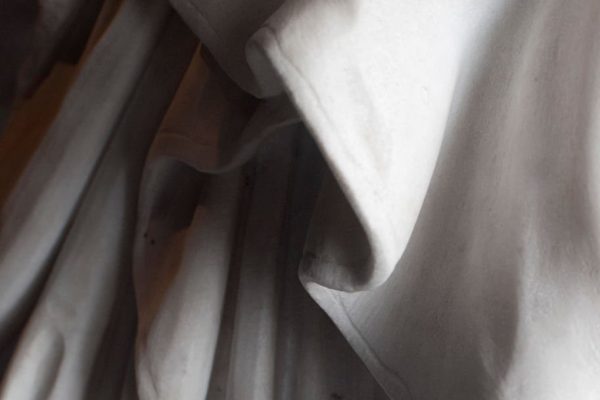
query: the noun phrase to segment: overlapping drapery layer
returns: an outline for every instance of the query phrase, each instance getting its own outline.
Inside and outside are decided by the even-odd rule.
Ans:
[[[3,141],[3,196],[0,232],[0,335],[6,366],[0,395],[7,399],[141,398],[146,399],[596,399],[600,394],[600,346],[598,254],[598,202],[600,5],[596,0],[459,0],[455,1],[211,0],[125,0],[96,44],[95,34],[59,110],[39,142],[27,143],[28,129],[15,133],[25,112],[18,102],[63,49],[79,49],[65,32],[89,32],[96,5],[73,1],[45,1],[42,8],[24,10],[17,28],[25,33],[18,46],[2,45],[10,62],[2,71],[0,86],[12,88],[0,112],[13,109]],[[12,149],[35,148],[15,169]],[[106,2],[96,32],[116,6]],[[31,23],[30,12],[44,16]]]

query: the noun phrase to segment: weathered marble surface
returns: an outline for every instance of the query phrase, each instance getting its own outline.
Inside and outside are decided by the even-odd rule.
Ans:
[[[451,1],[337,0],[183,1],[125,0],[104,34],[85,57],[57,113],[29,159],[11,173],[11,156],[3,162],[0,225],[0,363],[4,365],[0,399],[245,399],[592,400],[600,396],[599,184],[600,4],[597,0],[455,0]],[[10,82],[30,45],[24,37],[10,67],[0,70],[0,85]],[[9,100],[0,109],[6,120],[14,111]]]

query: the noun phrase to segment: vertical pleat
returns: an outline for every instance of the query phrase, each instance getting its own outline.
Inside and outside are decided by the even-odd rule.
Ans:
[[[113,137],[90,182],[43,291],[11,362],[1,393],[4,399],[62,399],[115,398],[121,389],[132,349],[132,341],[135,325],[135,313],[130,275],[131,267],[131,250],[135,221],[137,197],[143,163],[151,141],[192,54],[197,41],[174,14],[162,34],[145,70],[114,131]]]
[[[118,15],[89,58],[64,101],[61,110],[19,178],[3,199],[0,230],[0,342],[13,331],[16,323],[24,318],[21,311],[34,293],[61,241],[102,154],[117,126],[125,107],[138,83],[158,40],[169,11],[168,5],[160,0],[150,2],[130,0],[125,2]]]

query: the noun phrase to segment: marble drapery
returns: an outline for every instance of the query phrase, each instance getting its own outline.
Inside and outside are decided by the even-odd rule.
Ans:
[[[600,3],[596,0],[458,0],[454,1],[330,0],[128,0],[118,1],[41,0],[38,5],[9,0],[0,17],[13,36],[0,39],[6,63],[0,70],[1,175],[0,254],[0,334],[3,399],[437,399],[596,399],[600,394],[598,231],[600,225],[598,193]],[[84,53],[60,91],[50,87],[63,60],[74,61]]]

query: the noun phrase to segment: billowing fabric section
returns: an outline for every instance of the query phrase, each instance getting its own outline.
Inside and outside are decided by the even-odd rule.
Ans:
[[[298,122],[298,117],[285,97],[259,102],[237,88],[219,71],[210,71],[197,55],[192,62],[157,135],[148,159],[141,189],[134,267],[139,319],[136,349],[138,392],[143,399],[267,399],[271,398],[294,399],[316,398],[387,399],[383,393],[340,334],[302,288],[296,274],[308,224],[324,166],[314,145]],[[237,166],[250,155],[256,160],[241,170]],[[260,145],[259,153],[255,157],[253,149]]]
[[[600,396],[598,344],[598,210],[598,74],[600,5],[595,1],[580,1],[478,2],[287,2],[253,38],[274,66],[327,159],[340,189],[323,189],[315,214],[300,276],[307,289],[332,318],[393,399],[592,399]]]
[[[600,397],[599,195],[600,3],[596,0],[346,0],[133,0],[115,1],[44,0],[36,4],[9,2],[0,11],[0,22],[19,16],[7,28],[20,34],[18,38],[0,38],[0,55],[8,61],[0,69],[0,124],[8,127],[0,139],[0,399],[283,400],[593,400]],[[83,59],[67,74],[58,60],[75,61],[86,44]],[[52,90],[61,73],[69,76],[59,90]],[[31,90],[32,98],[16,105],[13,101]],[[37,118],[50,120],[49,127],[35,126]]]

